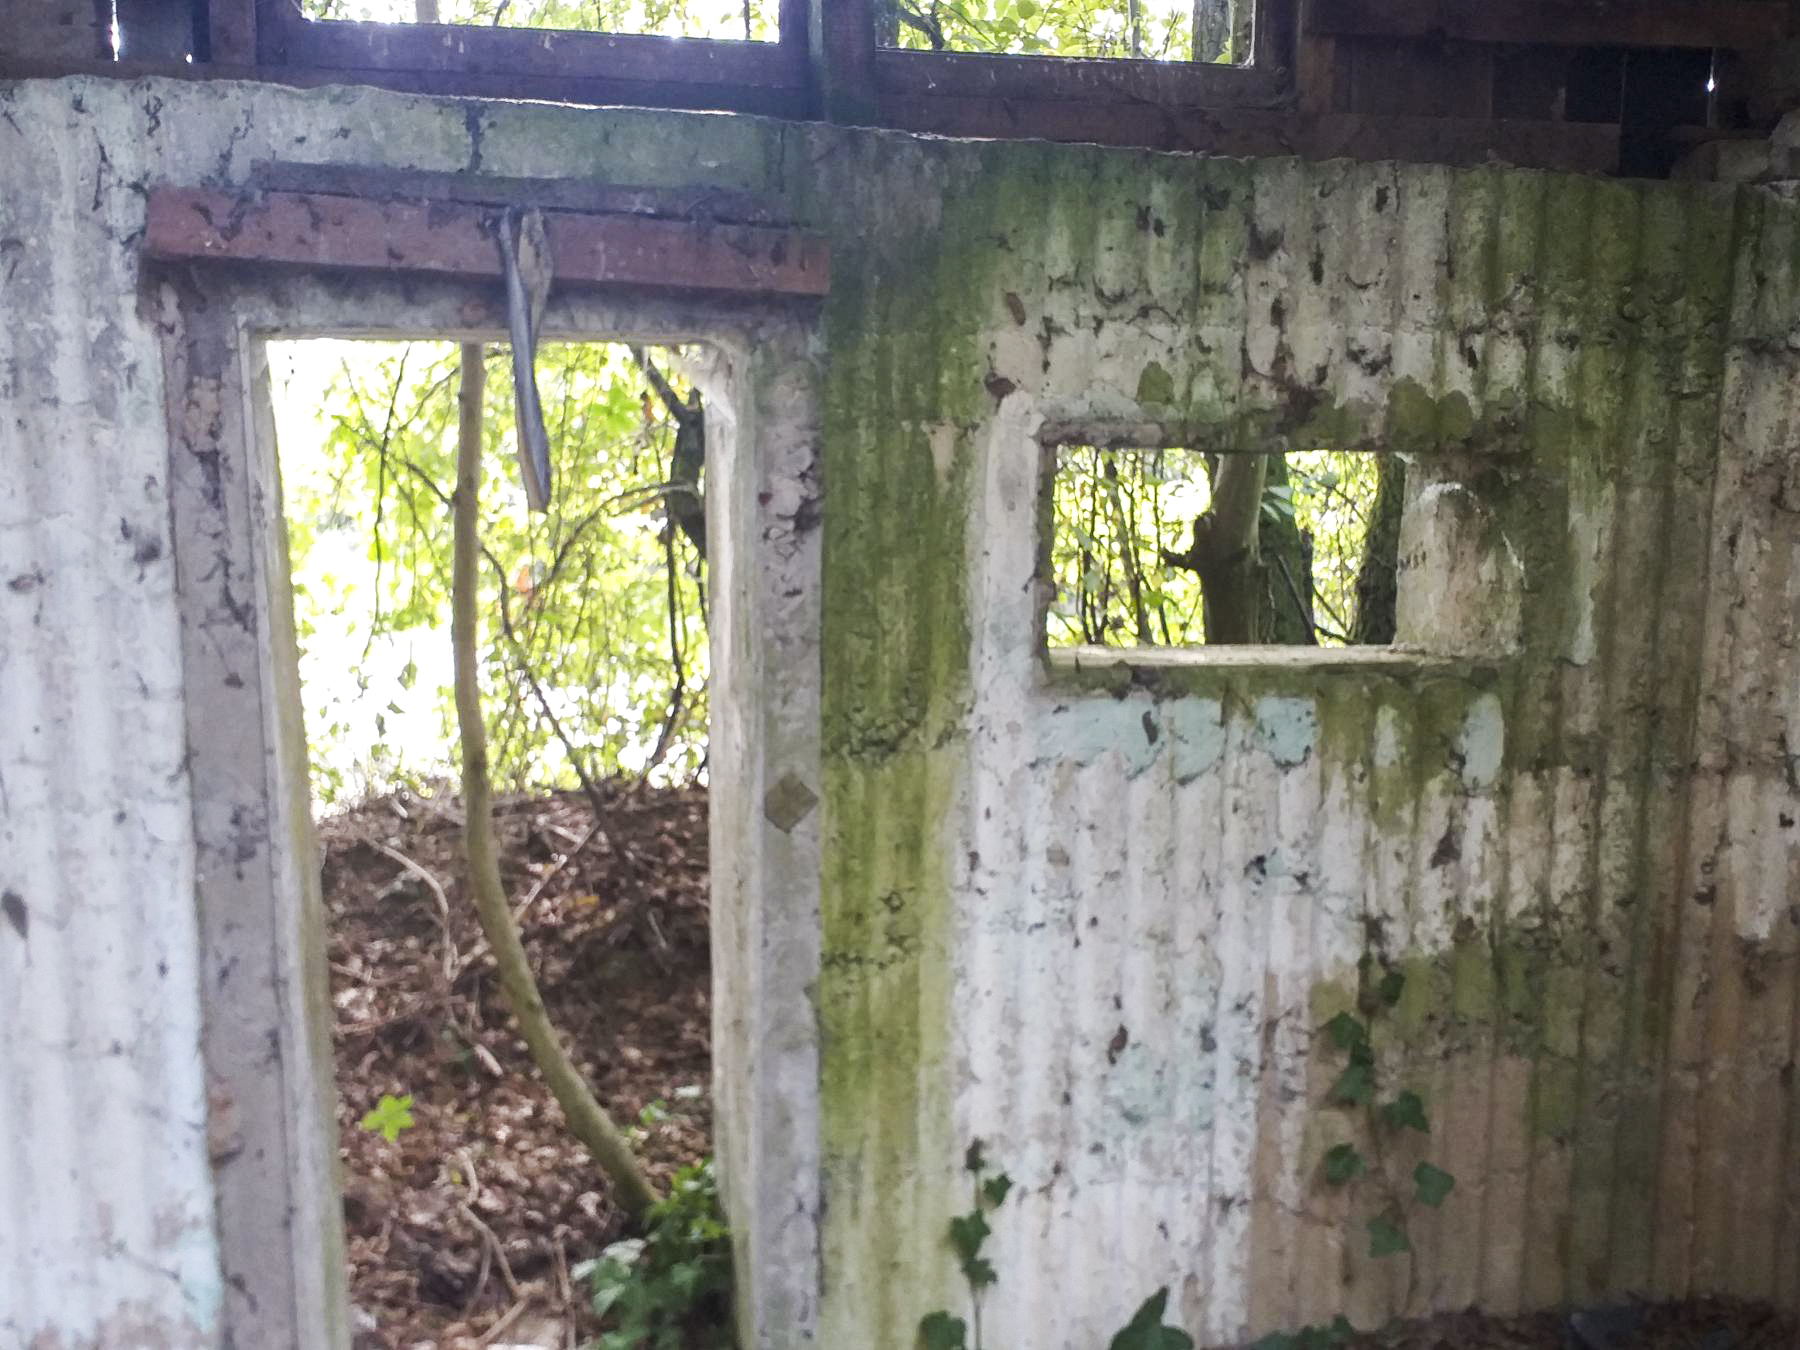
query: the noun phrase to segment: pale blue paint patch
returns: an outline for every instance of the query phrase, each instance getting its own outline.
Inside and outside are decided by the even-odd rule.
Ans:
[[[1147,698],[1116,699],[1102,696],[1056,706],[1038,719],[1035,762],[1072,762],[1086,767],[1111,750],[1120,754],[1126,774],[1135,777],[1154,763],[1168,738],[1155,705]]]
[[[1182,699],[1164,708],[1164,720],[1172,741],[1172,768],[1176,783],[1186,785],[1212,769],[1223,757],[1225,734],[1222,705],[1215,699]]]
[[[1505,733],[1502,709],[1499,699],[1494,694],[1482,694],[1469,708],[1457,740],[1457,750],[1462,760],[1461,776],[1465,788],[1471,791],[1483,791],[1492,787],[1496,781],[1503,762]]]
[[[1319,728],[1316,708],[1310,699],[1272,696],[1259,699],[1255,707],[1257,739],[1279,766],[1292,767],[1303,764],[1317,743]]]

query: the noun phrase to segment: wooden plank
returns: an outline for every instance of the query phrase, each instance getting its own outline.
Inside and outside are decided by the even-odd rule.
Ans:
[[[827,120],[841,124],[868,125],[876,120],[876,41],[872,0],[810,0],[810,42],[813,78],[819,114]]]
[[[1348,92],[1347,111],[1378,116],[1453,117],[1486,120],[1493,119],[1493,46],[1486,44],[1372,41],[1337,42],[1339,60],[1347,66]]]
[[[467,73],[528,77],[593,78],[660,86],[731,86],[782,89],[803,89],[806,76],[803,53],[778,43],[440,24],[398,24],[340,21],[305,21],[287,24],[284,61],[295,65],[356,71],[372,69]]]
[[[1062,100],[1127,99],[1164,107],[1274,107],[1287,95],[1289,82],[1283,71],[1212,64],[1062,57],[997,56],[980,54],[883,49],[875,53],[874,68],[880,94],[897,96]]]
[[[194,81],[249,80],[306,88],[353,83],[404,92],[451,97],[534,99],[589,105],[614,105],[730,111],[788,118],[806,117],[806,90],[722,85],[664,85],[586,77],[519,76],[478,72],[340,70],[278,65],[249,66],[163,62],[124,62],[16,57],[0,53],[0,79],[28,79],[88,75],[122,79],[163,78]]]
[[[256,62],[261,65],[279,65],[287,63],[287,37],[290,26],[304,22],[298,8],[298,0],[253,0],[255,9],[257,53]]]
[[[1343,112],[1348,107],[1346,60],[1340,59],[1339,44],[1331,38],[1319,36],[1312,31],[1309,17],[1311,9],[1327,0],[1303,0],[1297,18],[1301,26],[1296,41],[1296,98],[1299,109],[1307,113]]]
[[[548,210],[630,215],[743,224],[787,224],[792,219],[773,197],[708,185],[672,188],[624,186],[573,179],[553,179],[336,164],[260,161],[253,164],[249,184],[257,191],[312,193],[365,198],[374,201],[440,200],[497,206],[524,204]]]
[[[1298,61],[1299,21],[1300,0],[1254,0],[1253,33],[1253,60],[1255,68],[1266,73],[1277,73],[1291,90]]]
[[[0,0],[0,55],[47,60],[94,60],[109,54],[106,37],[97,0]]]
[[[207,61],[237,65],[253,65],[256,60],[256,0],[207,0]]]
[[[235,193],[211,189],[160,187],[150,192],[144,247],[146,257],[168,261],[208,260],[429,274],[498,281],[502,274],[489,223],[494,213],[488,206],[446,202],[374,202],[350,197],[295,193]],[[829,247],[820,235],[792,229],[551,211],[544,215],[558,285],[618,284],[748,295],[820,296],[829,286]]]
[[[1394,160],[1467,166],[1491,162],[1590,173],[1611,173],[1618,163],[1619,130],[1616,125],[1307,113],[1253,109],[1170,109],[1142,103],[968,99],[939,96],[883,97],[883,124],[910,130],[965,137],[1038,139],[1245,156],[1297,155],[1312,159]]]
[[[1306,16],[1307,31],[1321,36],[1447,39],[1544,45],[1606,45],[1705,48],[1755,47],[1781,39],[1791,28],[1786,6],[1759,0],[1615,0],[1586,4],[1557,0],[1330,0],[1311,5]]]

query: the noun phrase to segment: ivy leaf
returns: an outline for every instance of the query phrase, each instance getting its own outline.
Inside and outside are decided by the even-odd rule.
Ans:
[[[1340,1143],[1332,1148],[1325,1154],[1324,1163],[1326,1179],[1333,1185],[1343,1185],[1366,1173],[1367,1167],[1364,1158],[1351,1143]]]
[[[1012,1188],[1013,1182],[1007,1174],[1001,1173],[985,1182],[981,1189],[982,1196],[990,1208],[997,1208],[1002,1204]]]
[[[1344,1344],[1353,1333],[1353,1328],[1344,1316],[1338,1315],[1329,1325],[1310,1325],[1302,1329],[1294,1339],[1294,1350],[1327,1350],[1331,1347]]]
[[[967,1214],[952,1218],[949,1224],[950,1241],[960,1260],[966,1265],[977,1257],[986,1239],[992,1231],[981,1210],[974,1210]]]
[[[919,1339],[921,1350],[966,1350],[966,1339],[967,1329],[964,1321],[943,1311],[927,1314],[921,1321],[919,1328]]]
[[[1428,1162],[1420,1162],[1413,1173],[1418,1201],[1424,1205],[1434,1208],[1440,1207],[1456,1185],[1452,1175]]]
[[[1397,1005],[1403,993],[1406,981],[1404,974],[1397,970],[1388,969],[1378,984],[1378,993],[1383,1002],[1390,1007]]]
[[[1428,1133],[1430,1128],[1421,1097],[1416,1092],[1406,1091],[1380,1108],[1382,1120],[1391,1129],[1398,1130],[1409,1128]]]
[[[1193,1350],[1194,1340],[1183,1331],[1163,1325],[1169,1289],[1165,1286],[1149,1297],[1138,1309],[1128,1324],[1110,1342],[1109,1350]]]
[[[1364,1105],[1372,1099],[1376,1087],[1372,1067],[1366,1063],[1354,1062],[1342,1071],[1329,1093],[1329,1100],[1334,1103],[1348,1105]]]
[[[1298,1343],[1295,1335],[1285,1332],[1273,1332],[1252,1343],[1248,1350],[1297,1350]]]
[[[1366,1227],[1370,1237],[1370,1254],[1374,1259],[1411,1251],[1410,1242],[1404,1228],[1385,1215],[1380,1215],[1368,1220]]]
[[[978,1138],[972,1141],[968,1147],[965,1156],[964,1166],[967,1171],[978,1174],[984,1170],[986,1165],[984,1154],[984,1146],[982,1141]]]
[[[410,1095],[396,1097],[384,1093],[376,1107],[365,1114],[359,1122],[359,1127],[366,1131],[380,1133],[387,1142],[394,1143],[402,1131],[413,1127],[416,1123],[411,1112],[414,1098]]]
[[[961,1264],[962,1273],[972,1289],[978,1290],[986,1288],[997,1282],[997,1270],[986,1258],[972,1257]]]
[[[1324,1026],[1338,1049],[1351,1052],[1358,1046],[1366,1043],[1368,1038],[1367,1029],[1361,1021],[1347,1012],[1339,1012]]]

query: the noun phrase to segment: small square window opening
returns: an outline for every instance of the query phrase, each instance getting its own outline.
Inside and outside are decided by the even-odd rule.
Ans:
[[[1392,453],[1320,450],[1274,455],[1210,455],[1186,450],[1056,446],[1047,500],[1049,597],[1043,618],[1049,647],[1190,648],[1206,645],[1386,646],[1395,642],[1406,462]]]
[[[423,0],[302,0],[301,11],[306,19],[393,23],[440,23],[486,27],[766,41],[776,41],[779,16],[776,0]]]
[[[1248,64],[1251,60],[1254,0],[874,0],[877,40],[883,46],[932,51],[1097,58],[1121,58],[1185,63]]]

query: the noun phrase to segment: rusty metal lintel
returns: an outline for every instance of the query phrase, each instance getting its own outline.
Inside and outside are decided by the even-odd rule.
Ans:
[[[598,183],[577,179],[552,179],[368,166],[269,160],[253,164],[249,182],[257,190],[356,197],[374,201],[444,201],[511,207],[761,225],[786,225],[790,219],[774,199],[740,190],[702,184],[679,187],[644,187]]]
[[[465,201],[377,201],[351,196],[279,191],[243,192],[164,186],[150,191],[144,248],[147,257],[171,261],[211,260],[388,272],[410,272],[499,281],[503,274],[491,231],[492,205]],[[818,297],[829,288],[829,247],[822,236],[800,229],[549,209],[543,213],[559,286],[616,284],[744,295]]]

